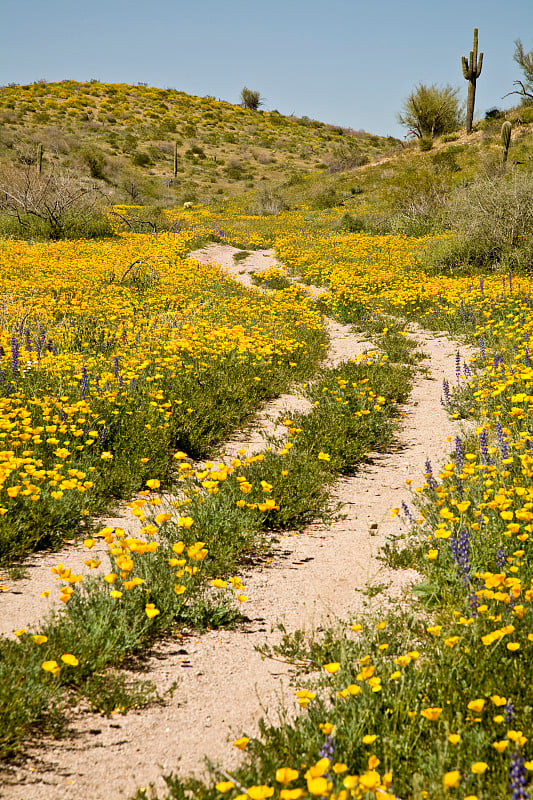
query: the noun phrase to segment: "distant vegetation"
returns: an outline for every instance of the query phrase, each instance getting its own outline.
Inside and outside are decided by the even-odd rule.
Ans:
[[[258,109],[262,102],[259,92],[243,88],[241,106],[205,97],[196,97],[171,89],[90,82],[63,81],[58,83],[39,82],[27,85],[11,85],[0,88],[0,178],[4,184],[18,171],[20,183],[30,166],[46,175],[66,173],[84,185],[89,181],[108,202],[132,202],[137,204],[168,207],[189,202],[216,202],[239,195],[263,183],[267,185],[291,173],[301,176],[331,168],[348,154],[351,159],[369,160],[400,143],[396,140],[330,125],[307,118],[286,117],[275,110],[268,112]]]

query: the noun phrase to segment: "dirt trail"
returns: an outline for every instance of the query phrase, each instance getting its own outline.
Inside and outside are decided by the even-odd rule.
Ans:
[[[355,617],[364,611],[362,590],[369,584],[386,584],[388,602],[400,602],[404,590],[418,577],[413,572],[389,570],[376,557],[387,537],[402,530],[401,517],[390,518],[390,509],[410,499],[404,480],[414,478],[414,486],[424,482],[424,463],[429,458],[436,470],[451,450],[449,440],[458,430],[440,404],[442,380],[455,381],[455,355],[459,346],[446,337],[417,333],[421,348],[427,355],[427,373],[420,373],[406,407],[402,430],[390,453],[376,456],[353,476],[338,481],[333,488],[333,501],[343,502],[346,516],[329,526],[314,523],[301,534],[283,536],[273,547],[270,562],[242,576],[249,599],[245,609],[249,620],[236,631],[211,631],[197,637],[162,642],[146,657],[140,677],[151,678],[162,693],[177,681],[177,689],[164,705],[108,719],[82,710],[74,720],[68,739],[28,747],[25,763],[0,776],[4,783],[0,796],[14,800],[79,800],[102,800],[111,796],[129,797],[138,788],[152,783],[161,791],[164,771],[203,772],[205,755],[231,769],[238,761],[240,753],[230,745],[233,737],[256,734],[261,714],[273,719],[282,693],[288,706],[293,707],[293,689],[288,687],[288,669],[278,662],[262,660],[254,647],[278,640],[277,623],[281,621],[288,630],[317,627],[338,617]],[[255,253],[235,268],[232,256],[236,249],[214,246],[194,254],[198,260],[215,260],[246,279],[250,271],[271,265],[272,252]],[[350,333],[349,327],[332,324],[330,358],[335,361],[355,356],[369,345]],[[249,434],[232,440],[232,445],[253,449],[260,440]],[[299,401],[287,397],[270,405],[268,412]],[[376,605],[383,605],[383,595],[377,595]]]

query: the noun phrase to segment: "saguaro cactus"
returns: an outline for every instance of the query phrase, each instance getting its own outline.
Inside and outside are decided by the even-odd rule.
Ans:
[[[511,136],[512,128],[511,122],[506,121],[502,124],[501,133],[502,145],[504,149],[503,158],[503,164],[505,165],[507,160],[509,148],[511,140]]]
[[[483,55],[482,51],[478,56],[478,29],[474,27],[473,42],[473,48],[470,52],[469,60],[462,55],[462,70],[465,79],[469,81],[467,103],[467,114],[466,125],[467,133],[471,133],[474,111],[476,83],[482,69]]]
[[[42,173],[43,158],[43,154],[44,150],[42,143],[39,143],[37,153],[37,157],[38,173]]]

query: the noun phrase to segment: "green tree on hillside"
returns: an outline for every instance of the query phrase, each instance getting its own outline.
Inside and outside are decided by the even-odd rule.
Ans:
[[[515,43],[514,61],[520,66],[524,74],[524,81],[516,80],[513,85],[521,87],[508,94],[520,94],[526,103],[533,99],[533,49],[526,52],[520,39],[518,39]]]
[[[260,95],[258,91],[248,89],[247,87],[243,87],[241,91],[241,103],[244,108],[251,110],[257,110],[263,104],[263,100]]]
[[[459,90],[449,85],[441,87],[435,84],[428,86],[420,82],[406,99],[401,111],[397,116],[399,122],[407,128],[410,134],[420,139],[425,138],[432,139],[436,136],[452,132],[461,126],[463,120],[464,106],[458,98]]]

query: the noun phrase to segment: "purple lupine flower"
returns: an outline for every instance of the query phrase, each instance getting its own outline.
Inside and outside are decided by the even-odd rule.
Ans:
[[[514,722],[516,716],[514,706],[512,702],[508,701],[505,707],[505,720],[508,725]]]
[[[460,437],[456,436],[455,442],[456,464],[456,472],[459,473],[463,471],[464,463],[464,450],[462,441]]]
[[[6,385],[5,390],[6,396],[9,396],[11,392],[11,387],[12,389],[10,382],[7,382]]]
[[[455,368],[457,381],[459,382],[459,380],[461,373],[461,357],[459,351],[457,351],[455,358],[455,363],[456,367]]]
[[[504,436],[503,427],[498,419],[495,426],[499,445],[502,459],[506,459],[509,455],[509,451]]]
[[[482,297],[484,297],[484,280],[482,279],[480,279],[480,292]]]
[[[480,603],[479,598],[473,590],[469,595],[468,601],[472,611],[472,616],[479,616],[479,612],[478,610]]]
[[[529,800],[530,795],[527,789],[529,782],[526,768],[525,767],[525,759],[520,750],[516,750],[512,753],[509,771],[509,787],[511,794],[512,800]]]
[[[471,576],[471,555],[470,538],[467,528],[461,528],[459,535],[455,534],[450,538],[450,545],[452,553],[452,557],[456,564],[457,569],[461,576],[463,585],[465,588],[472,583]]]
[[[18,359],[19,355],[19,342],[16,336],[13,334],[11,338],[11,358],[12,374],[15,378],[19,373]]]
[[[402,501],[402,509],[404,513],[404,514],[411,524],[412,525],[416,524],[416,520],[412,514],[408,506],[405,501]]]
[[[450,400],[450,395],[449,384],[447,380],[443,378],[443,386],[444,402],[441,404],[445,405],[449,404]]]
[[[327,737],[319,753],[319,757],[329,759],[331,763],[334,757],[335,749],[335,744],[334,740],[331,736],[327,736]]]
[[[118,379],[119,373],[119,361],[118,356],[114,356],[113,361],[113,369],[114,377]]]
[[[31,343],[31,333],[29,328],[28,327],[25,331],[25,348],[28,352],[32,350]]]
[[[466,361],[463,361],[463,371],[466,378],[470,377],[471,375],[471,371]]]
[[[506,561],[506,552],[504,548],[500,547],[496,554],[496,563],[497,567],[500,571],[504,568]]]
[[[508,277],[509,287],[509,291],[511,295],[513,290],[512,281],[512,276],[511,272],[509,272]]]
[[[108,436],[108,432],[106,427],[104,426],[101,430],[99,438],[99,442],[100,446],[104,446],[107,440]]]
[[[486,358],[485,345],[483,337],[479,337],[479,343],[481,354],[482,357],[484,362],[486,362]]]
[[[86,398],[85,397],[88,391],[89,382],[87,370],[85,366],[82,366],[81,375],[81,392],[82,398]]]
[[[466,319],[466,315],[465,310],[463,299],[461,297],[460,310],[461,314],[464,321]]]
[[[481,464],[488,465],[492,464],[488,449],[488,433],[484,428],[479,435],[481,456]]]
[[[136,386],[136,382],[135,378],[132,378],[130,381],[129,386],[130,390],[134,390]]]
[[[530,363],[529,348],[527,343],[525,347],[524,358],[524,363],[526,367],[530,367]]]
[[[437,483],[433,475],[431,462],[428,458],[425,463],[425,473],[427,480],[428,485],[431,490],[434,490],[437,485]]]

